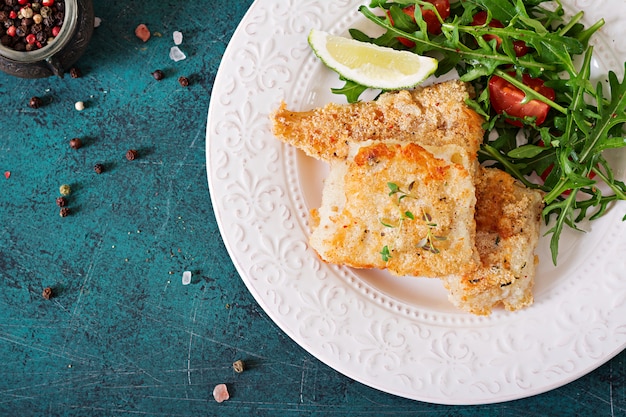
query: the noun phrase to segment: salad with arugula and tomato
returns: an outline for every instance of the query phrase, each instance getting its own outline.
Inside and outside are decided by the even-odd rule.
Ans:
[[[626,184],[615,177],[613,170],[603,153],[608,150],[626,147],[626,79],[620,81],[614,72],[609,72],[604,82],[592,83],[591,76],[593,46],[589,40],[604,24],[603,19],[588,27],[582,25],[583,11],[567,17],[560,1],[532,0],[395,0],[372,0],[368,6],[361,6],[359,10],[368,19],[384,29],[384,34],[374,38],[357,29],[350,29],[350,35],[357,40],[434,57],[439,61],[436,77],[455,70],[461,79],[472,84],[477,95],[467,104],[485,118],[485,140],[479,153],[479,160],[504,169],[528,187],[539,189],[545,192],[543,218],[550,226],[552,259],[556,264],[559,237],[565,226],[578,229],[576,224],[585,219],[593,220],[602,216],[615,201],[626,200]],[[332,89],[335,94],[344,94],[349,102],[356,102],[367,87],[345,79],[343,88]]]

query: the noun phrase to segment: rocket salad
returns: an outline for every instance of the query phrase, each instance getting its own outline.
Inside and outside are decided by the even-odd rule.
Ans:
[[[350,35],[357,40],[431,56],[440,60],[436,77],[456,69],[461,80],[472,83],[477,95],[467,103],[485,118],[485,140],[479,153],[479,160],[504,169],[528,187],[545,191],[543,217],[549,228],[552,261],[557,264],[559,238],[565,225],[578,230],[577,224],[584,219],[594,220],[602,216],[613,202],[626,199],[626,184],[616,178],[602,151],[626,147],[625,127],[626,119],[626,79],[619,80],[614,72],[610,71],[604,83],[592,84],[591,67],[593,48],[589,41],[603,24],[603,19],[588,27],[581,23],[583,11],[567,19],[560,1],[528,0],[462,0],[451,2],[447,0],[372,0],[369,6],[360,6],[360,13],[385,30],[381,36],[374,38],[357,29],[350,29]],[[345,85],[332,92],[345,95],[349,102],[355,102],[367,88],[345,79]]]

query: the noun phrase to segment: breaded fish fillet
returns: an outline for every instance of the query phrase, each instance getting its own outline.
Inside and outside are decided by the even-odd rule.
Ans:
[[[458,81],[450,81],[410,91],[401,91],[384,93],[375,101],[363,102],[347,105],[329,104],[321,108],[303,112],[288,111],[284,103],[272,116],[275,137],[302,150],[309,156],[326,161],[337,158],[345,159],[349,151],[349,143],[371,140],[389,140],[411,142],[422,145],[437,146],[453,144],[463,147],[471,156],[476,154],[483,139],[482,118],[465,104],[465,100],[474,94],[469,84]]]
[[[388,269],[392,274],[432,277],[439,277],[449,274],[469,274],[476,270],[479,264],[478,253],[474,244],[475,236],[474,207],[476,202],[473,176],[474,166],[461,147],[454,145],[427,147],[412,143],[372,141],[353,145],[349,156],[344,160],[331,162],[330,173],[325,182],[321,207],[312,213],[318,222],[310,237],[310,245],[324,261],[360,268],[373,268]]]
[[[483,139],[482,118],[466,106],[465,99],[473,93],[466,84],[451,81],[419,89],[382,94],[377,101],[347,105],[330,104],[325,107],[305,112],[291,112],[282,105],[272,116],[274,132],[279,139],[301,149],[311,157],[329,162],[331,169],[324,186],[321,208],[312,210],[311,245],[325,261],[362,268],[388,268],[393,274],[441,277],[449,291],[451,302],[462,310],[481,315],[488,315],[494,306],[501,304],[509,310],[515,310],[531,304],[536,261],[534,253],[539,237],[542,197],[539,192],[527,189],[503,171],[478,167],[476,154]]]
[[[539,239],[543,198],[541,193],[527,188],[505,172],[494,168],[480,168],[476,184],[476,244],[481,260],[481,268],[470,274],[450,276],[444,278],[444,284],[449,289],[451,302],[461,309],[479,315],[489,315],[494,307],[501,304],[508,310],[513,311],[529,305],[534,301],[532,291],[537,260],[535,250]]]

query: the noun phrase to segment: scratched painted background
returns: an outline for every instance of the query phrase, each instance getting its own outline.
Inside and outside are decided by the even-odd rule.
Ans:
[[[95,1],[95,14],[103,20],[79,65],[83,78],[23,80],[0,74],[0,172],[0,260],[0,415],[5,416],[229,416],[383,416],[387,415],[468,416],[626,416],[626,352],[590,374],[555,391],[523,400],[487,406],[456,407],[427,404],[394,397],[354,382],[317,361],[286,336],[267,317],[247,291],[229,259],[219,235],[207,189],[205,159],[205,124],[214,78],[223,52],[237,24],[252,2],[248,0],[205,1]],[[72,185],[71,216],[61,219],[54,201],[63,182]],[[175,63],[167,56],[175,29],[184,33],[183,49],[188,59]],[[216,383],[228,383],[232,399],[219,405],[210,394]],[[145,45],[133,35],[134,27],[145,22],[156,35]],[[244,359],[249,369],[237,375],[230,366],[235,359]],[[41,96],[46,104],[36,111],[27,107],[31,96]],[[82,137],[85,147],[74,151],[67,146],[71,137]],[[48,302],[41,297],[43,287],[52,286],[58,295]],[[185,269],[193,272],[193,284],[183,287],[180,276]],[[127,149],[138,149],[139,158],[129,163],[124,156]],[[190,77],[192,85],[183,89],[176,80],[181,74]],[[162,69],[167,77],[158,83],[150,75],[154,69]],[[74,102],[81,100],[88,106],[82,113],[74,110]],[[106,172],[97,176],[91,167],[102,162]]]

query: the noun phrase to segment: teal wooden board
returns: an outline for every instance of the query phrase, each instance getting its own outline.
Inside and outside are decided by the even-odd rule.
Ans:
[[[213,80],[228,41],[252,1],[246,0],[199,2],[164,1],[121,2],[113,1],[95,2],[95,14],[103,21],[94,33],[89,49],[76,65],[84,72],[81,78],[26,80],[0,74],[0,174],[0,206],[0,415],[7,416],[249,416],[549,416],[626,416],[626,352],[588,375],[557,390],[523,400],[484,406],[441,406],[398,398],[352,381],[318,361],[286,336],[265,314],[246,289],[229,258],[219,235],[207,187],[205,157],[205,127]],[[70,184],[73,190],[68,199],[71,215],[62,219],[55,201],[61,184]],[[176,29],[184,34],[185,61],[173,62],[168,55]],[[211,392],[217,383],[227,383],[232,399],[218,405]],[[148,24],[154,35],[146,44],[135,37],[134,29],[140,23]],[[230,364],[239,358],[247,362],[247,371],[237,375]],[[31,96],[43,97],[45,105],[35,110],[27,105]],[[69,149],[68,140],[80,136],[85,145],[79,150]],[[192,284],[183,287],[180,277],[185,270],[193,271]],[[49,285],[57,295],[47,302],[40,294]],[[178,85],[177,77],[188,76],[192,84],[185,88]],[[126,161],[126,150],[137,149],[138,159]],[[150,73],[160,68],[166,78],[157,82]],[[98,176],[92,167],[101,162],[106,170]],[[73,109],[76,101],[87,103],[84,112]]]

